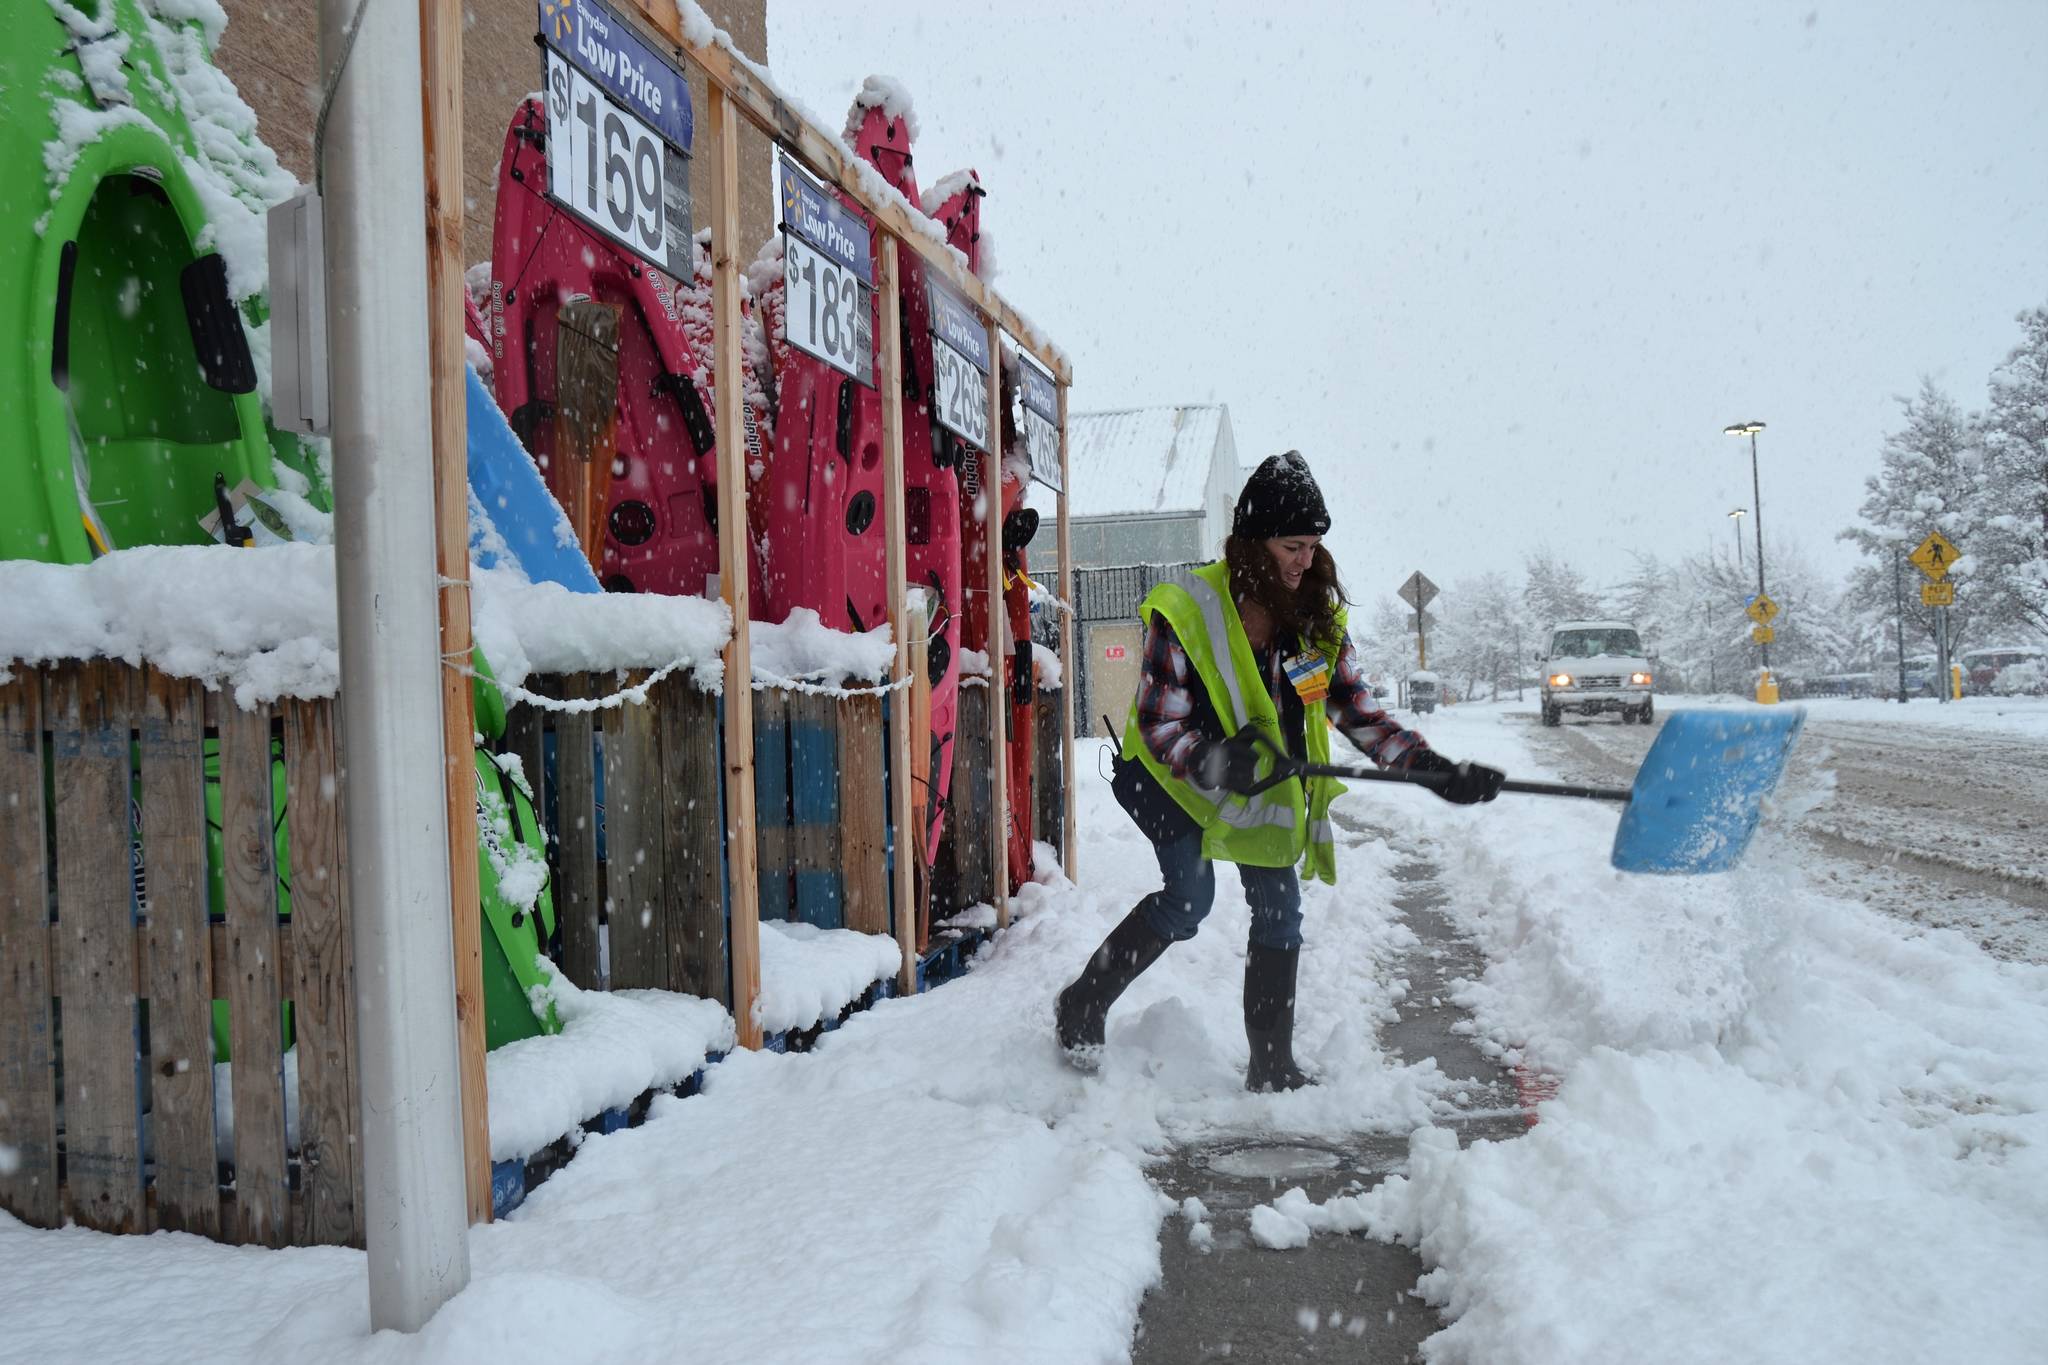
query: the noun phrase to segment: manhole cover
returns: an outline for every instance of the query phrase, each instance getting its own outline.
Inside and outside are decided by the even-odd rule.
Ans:
[[[1220,1174],[1237,1178],[1278,1180],[1331,1170],[1339,1166],[1341,1159],[1338,1154],[1320,1148],[1301,1145],[1283,1144],[1240,1147],[1211,1154],[1205,1161],[1210,1169]]]

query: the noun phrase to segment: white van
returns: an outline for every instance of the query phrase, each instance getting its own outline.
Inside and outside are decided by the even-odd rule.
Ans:
[[[1542,665],[1541,715],[1544,726],[1557,726],[1568,712],[1590,716],[1613,711],[1626,723],[1650,724],[1653,719],[1653,673],[1634,623],[1615,620],[1561,621],[1553,627],[1548,652],[1538,658]]]

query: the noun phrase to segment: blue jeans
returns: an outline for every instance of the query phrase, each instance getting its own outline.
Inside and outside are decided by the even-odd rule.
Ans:
[[[1137,909],[1149,929],[1163,939],[1176,942],[1192,939],[1213,905],[1215,882],[1213,864],[1201,854],[1202,837],[1199,830],[1183,838],[1154,846],[1164,885],[1140,902]],[[1300,885],[1294,867],[1265,867],[1237,865],[1252,914],[1248,938],[1251,944],[1278,950],[1296,950],[1302,946]]]

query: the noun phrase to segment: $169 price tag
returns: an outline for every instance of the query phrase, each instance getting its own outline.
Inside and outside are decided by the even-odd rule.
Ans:
[[[675,277],[690,276],[687,211],[679,217],[669,210],[687,184],[671,187],[670,181],[688,173],[660,137],[552,49],[547,50],[548,195],[631,252]]]

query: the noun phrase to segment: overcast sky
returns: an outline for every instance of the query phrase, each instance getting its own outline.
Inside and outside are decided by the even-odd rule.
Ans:
[[[1760,418],[1765,548],[1793,542],[1831,572],[1854,562],[1833,534],[1850,520],[1901,396],[1931,373],[1970,408],[1982,405],[1986,375],[2018,338],[2013,315],[2048,298],[2048,3],[1518,3],[1241,6],[987,3],[983,0],[829,6],[770,3],[770,61],[778,82],[835,128],[863,76],[884,72],[910,89],[922,125],[915,156],[922,185],[963,164],[980,170],[1000,290],[1059,340],[1074,360],[1076,411],[1192,401],[1228,403],[1243,459],[1298,446],[1316,467],[1337,519],[1331,538],[1355,595],[1370,600],[1419,567],[1443,585],[1484,569],[1518,570],[1524,550],[1546,541],[1603,582],[1621,576],[1635,548],[1671,555],[1731,545],[1728,509],[1752,502],[1747,444],[1720,434],[1730,421]]]

